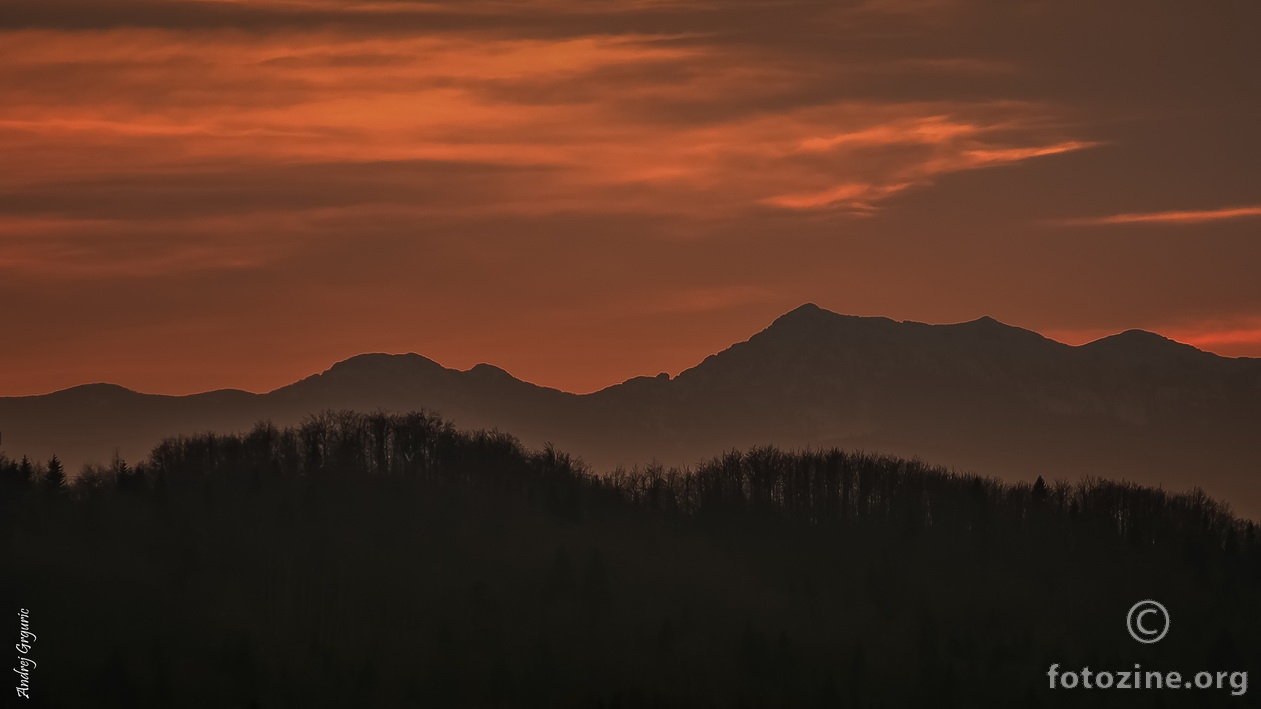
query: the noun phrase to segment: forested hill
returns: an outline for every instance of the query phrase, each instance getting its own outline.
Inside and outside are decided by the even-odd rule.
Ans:
[[[403,411],[433,409],[462,427],[507,429],[535,448],[551,441],[602,471],[660,461],[668,465],[689,465],[730,448],[771,444],[786,448],[838,446],[915,457],[986,474],[1077,478],[1088,474],[1181,490],[1199,486],[1250,518],[1261,519],[1261,470],[1254,433],[1261,428],[1261,360],[1222,358],[1147,332],[1131,331],[1074,348],[988,318],[950,326],[838,315],[807,304],[780,317],[766,329],[675,376],[641,377],[583,396],[528,384],[489,364],[458,372],[418,355],[364,355],[336,364],[327,371],[263,395],[228,390],[185,397],[147,396],[109,385],[92,385],[38,397],[0,398],[0,429],[6,449],[45,458],[57,453],[75,473],[83,462],[106,462],[117,448],[124,458],[140,459],[164,436],[204,431],[243,432],[262,419],[290,425],[313,411],[336,409]]]
[[[561,451],[528,451],[506,433],[463,433],[434,416],[340,414],[318,416],[295,428],[260,427],[241,436],[204,435],[166,440],[141,463],[91,469],[70,488],[44,465],[0,460],[0,590],[7,607],[29,608],[39,635],[39,692],[48,706],[689,707],[1257,706],[1257,693],[1049,690],[1047,667],[1230,671],[1256,669],[1261,618],[1261,533],[1200,493],[1180,494],[1103,480],[1004,483],[896,458],[828,450],[795,453],[769,448],[727,453],[689,471],[654,468],[596,477]],[[1124,630],[1127,608],[1145,598],[1160,599],[1175,618],[1167,640],[1140,646]]]

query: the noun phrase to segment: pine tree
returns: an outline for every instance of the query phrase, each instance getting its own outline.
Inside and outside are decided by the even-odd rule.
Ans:
[[[17,469],[19,481],[23,484],[28,484],[33,481],[34,469],[28,457],[24,455],[18,465]]]
[[[0,453],[0,483],[2,483],[2,489],[20,491],[24,490],[29,486],[30,482],[29,478],[22,475],[19,466],[19,462],[8,458]]]
[[[49,491],[58,493],[64,491],[66,486],[66,477],[63,465],[55,454],[48,462],[46,471],[42,479],[44,487]]]
[[[1048,487],[1043,477],[1039,475],[1033,485],[1031,495],[1034,502],[1040,504],[1046,500],[1048,493]]]

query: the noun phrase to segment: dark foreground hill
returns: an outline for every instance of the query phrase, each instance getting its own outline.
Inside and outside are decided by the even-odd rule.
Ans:
[[[6,609],[27,609],[32,642],[31,706],[104,707],[1049,707],[1257,706],[1258,691],[1243,673],[1258,668],[1261,624],[1261,534],[1201,494],[1181,495],[1107,481],[1010,485],[892,458],[828,451],[792,454],[766,448],[719,457],[688,473],[655,469],[612,477],[592,477],[561,452],[527,452],[505,434],[463,434],[431,416],[340,415],[313,419],[299,429],[259,428],[247,436],[205,436],[165,442],[140,467],[92,471],[71,490],[24,478],[21,465],[0,460],[0,595]],[[1207,689],[1050,689],[1050,666],[1063,673],[1148,672],[1210,673]],[[1148,597],[1164,603],[1173,618],[1167,638],[1155,645],[1138,644],[1126,632],[1127,609]]]
[[[987,318],[950,326],[837,315],[809,304],[784,315],[765,330],[676,376],[640,377],[589,395],[575,395],[526,383],[489,364],[457,372],[418,355],[364,355],[336,364],[330,370],[264,395],[227,390],[184,397],[144,395],[108,385],[85,386],[45,396],[0,399],[0,426],[6,451],[45,458],[56,452],[75,472],[84,461],[107,461],[117,447],[125,459],[141,459],[163,435],[201,431],[244,431],[261,419],[294,424],[311,411],[334,409],[406,411],[424,408],[437,411],[462,427],[510,429],[531,447],[551,442],[582,457],[600,471],[648,463],[691,464],[729,448],[771,444],[787,447],[826,446],[882,451],[996,475],[1071,477],[1092,474],[1178,489],[1201,486],[1252,519],[1261,516],[1261,360],[1222,358],[1147,332],[1130,331],[1075,348]]]

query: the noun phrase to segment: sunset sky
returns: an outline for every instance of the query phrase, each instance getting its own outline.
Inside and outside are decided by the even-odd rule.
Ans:
[[[539,384],[585,393],[641,374],[677,373],[807,301],[841,313],[951,323],[987,315],[1075,344],[1129,328],[1150,329],[1228,356],[1261,354],[1261,4],[1249,1],[671,0],[5,0],[0,12],[0,395],[26,395],[104,380],[147,392],[180,394],[225,387],[269,391],[360,352],[415,352],[461,370],[484,360]]]

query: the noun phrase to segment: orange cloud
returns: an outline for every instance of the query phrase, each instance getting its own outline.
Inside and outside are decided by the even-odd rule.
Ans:
[[[1250,116],[1244,59],[1179,33],[1193,24],[1160,12],[1135,25],[1127,8],[1107,3],[1044,3],[1035,8],[960,0],[793,1],[645,0],[32,0],[6,4],[0,18],[0,291],[14,336],[0,359],[0,393],[47,390],[91,376],[172,392],[227,385],[274,386],[362,350],[416,350],[452,363],[491,361],[547,383],[584,388],[647,369],[685,367],[807,299],[852,312],[926,319],[989,312],[993,303],[1082,327],[1121,321],[1117,291],[1162,293],[1132,306],[1129,319],[1157,323],[1172,303],[1206,313],[1251,305],[1255,243],[1218,243],[1221,250],[1122,256],[1109,244],[1020,239],[1027,209],[1055,216],[1090,213],[1072,202],[1077,190],[1135,200],[1176,180],[1191,204],[1232,204],[1252,162],[1255,130],[1222,131],[1224,116]],[[1126,160],[1168,144],[1171,156],[1217,156],[1187,170],[1133,172]],[[1105,142],[1117,147],[1071,160],[1042,160]],[[1124,110],[1142,115],[1144,130],[1130,130]],[[1254,329],[1229,322],[1203,332]],[[984,168],[1028,165],[1001,175]]]
[[[1087,147],[1046,128],[1054,110],[1034,103],[876,101],[819,96],[803,101],[821,77],[853,69],[723,45],[698,34],[601,34],[540,39],[467,32],[371,34],[320,28],[261,36],[236,32],[130,28],[70,33],[42,29],[0,33],[0,91],[0,153],[25,169],[0,175],[0,211],[10,232],[25,220],[61,220],[66,238],[89,238],[101,220],[146,220],[201,233],[207,218],[233,219],[236,233],[262,233],[279,214],[306,214],[311,222],[332,210],[383,211],[419,219],[492,214],[543,215],[575,212],[660,214],[707,220],[737,218],[759,208],[825,209],[869,215],[890,195],[953,172]],[[612,3],[599,11],[657,5]]]
[[[896,185],[880,186],[865,184],[845,184],[815,193],[784,195],[767,198],[765,202],[773,206],[794,209],[808,209],[824,207],[842,206],[858,214],[869,214],[874,211],[876,201],[910,186],[910,182]]]
[[[1249,356],[1256,357],[1261,351],[1261,317],[1243,317],[1234,319],[1210,322],[1199,325],[1172,328],[1168,336],[1179,341],[1184,342],[1205,350],[1228,356]]]
[[[1064,225],[1081,226],[1126,224],[1191,224],[1261,216],[1261,205],[1203,210],[1189,210],[1140,213],[1126,213],[1100,217],[1066,219],[1057,223]]]

